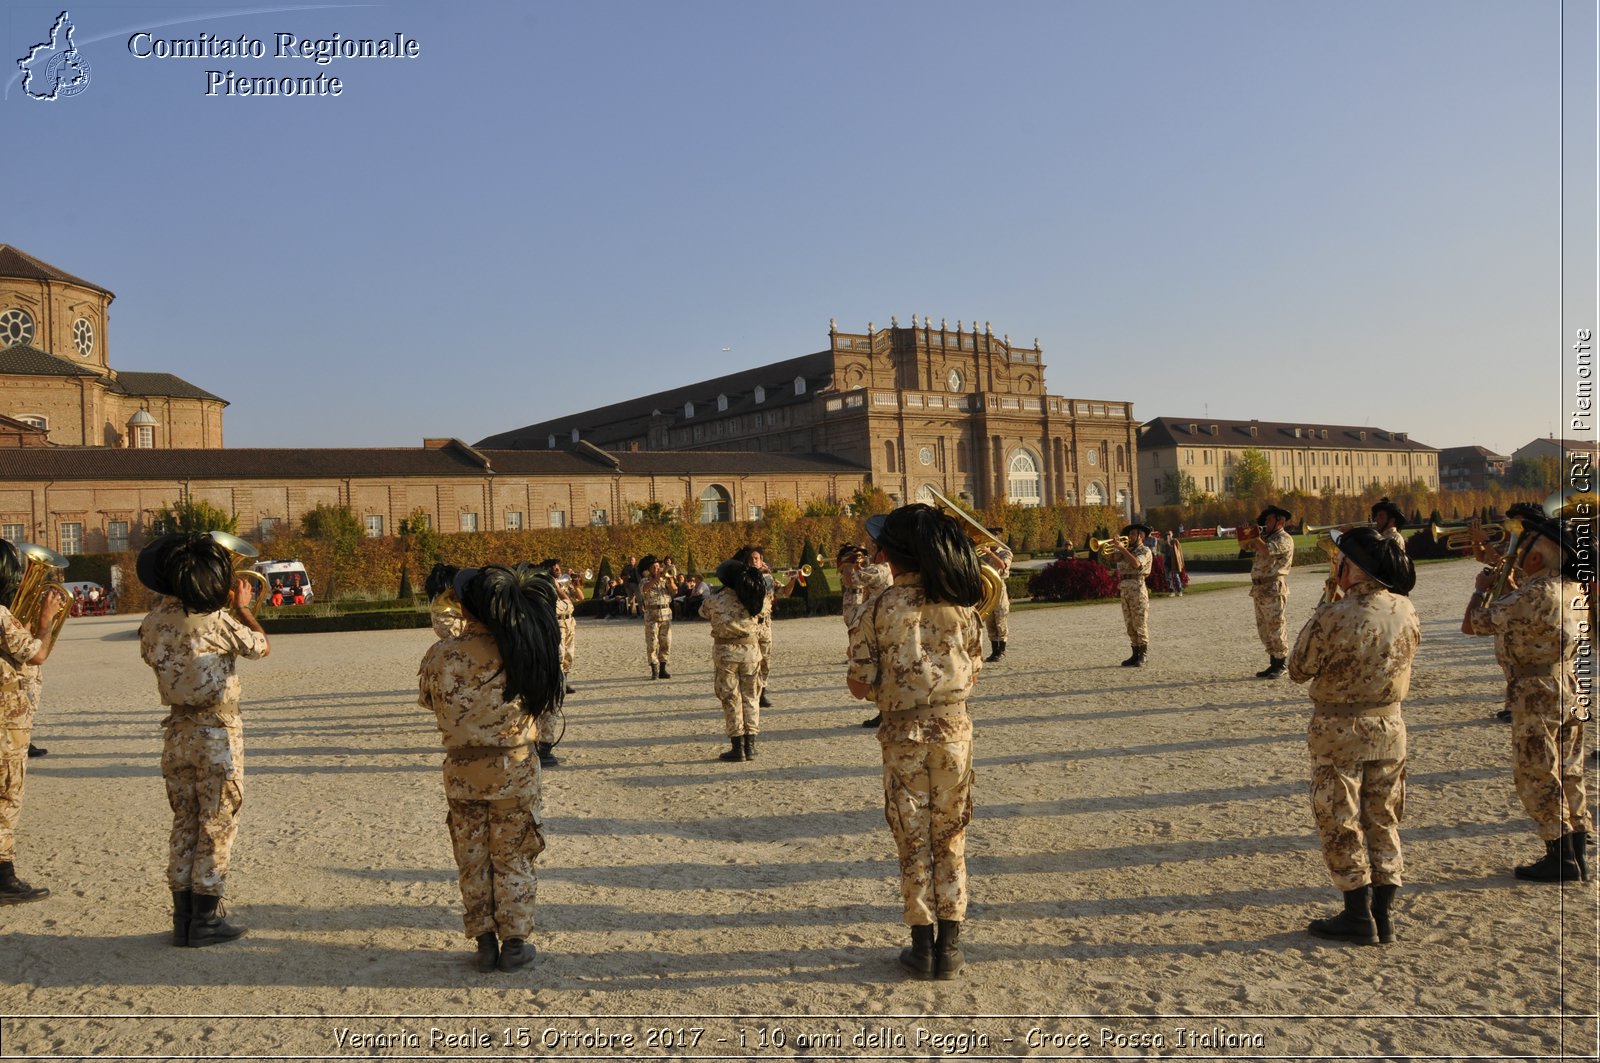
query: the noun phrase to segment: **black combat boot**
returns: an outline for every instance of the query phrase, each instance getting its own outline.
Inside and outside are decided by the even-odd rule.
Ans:
[[[987,663],[997,663],[1004,658],[1007,644],[1005,640],[992,640],[992,645],[991,654],[983,660]]]
[[[1590,881],[1587,857],[1587,849],[1589,834],[1585,831],[1573,831],[1568,837],[1572,856],[1578,867],[1582,881]]]
[[[958,921],[940,919],[937,924],[937,936],[935,948],[935,964],[934,977],[939,980],[951,980],[964,965],[964,956],[959,947],[959,937],[962,923]]]
[[[1355,889],[1343,891],[1345,906],[1343,912],[1333,917],[1313,920],[1309,924],[1308,931],[1311,935],[1328,939],[1348,941],[1365,945],[1379,944],[1379,934],[1373,915],[1371,902],[1372,892],[1370,885]]]
[[[1148,657],[1148,645],[1142,645],[1136,648],[1137,661],[1136,662],[1136,667],[1143,667],[1147,661]]]
[[[760,708],[770,708],[774,706],[768,697],[765,688],[760,693],[758,700],[758,704]]]
[[[531,964],[534,960],[537,951],[522,938],[507,938],[503,944],[498,959],[498,970],[509,971]]]
[[[189,927],[192,911],[193,894],[190,889],[171,891],[173,900],[173,930],[172,943],[176,946],[187,946],[188,942]]]
[[[1567,837],[1546,842],[1546,852],[1544,857],[1532,863],[1515,867],[1514,874],[1519,879],[1542,882],[1572,882],[1581,881],[1580,867],[1570,852]]]
[[[570,682],[565,684],[564,693],[568,695],[576,693],[576,689]]]
[[[935,946],[936,928],[934,924],[911,926],[912,946],[902,950],[899,956],[900,965],[914,977],[925,980],[933,978],[935,974]]]
[[[547,768],[560,765],[560,760],[553,754],[553,743],[537,742],[535,747],[541,767]]]
[[[875,729],[882,723],[882,716],[880,712],[873,717],[863,721],[861,727]]]
[[[50,890],[44,887],[34,887],[15,876],[13,861],[0,862],[0,905],[11,905],[41,900],[49,896]]]
[[[1256,673],[1257,678],[1275,679],[1283,675],[1285,671],[1286,658],[1270,657],[1270,664],[1267,668]]]
[[[730,738],[732,748],[719,754],[719,759],[726,762],[742,762],[747,759],[744,748],[742,736],[734,736]]]
[[[489,931],[476,936],[477,948],[475,960],[476,969],[480,972],[490,972],[496,969],[499,957],[499,947],[495,932]]]
[[[657,663],[651,661],[651,671],[652,679],[659,679],[659,667]]]
[[[221,896],[194,893],[193,897],[187,943],[188,947],[202,947],[233,940],[245,933],[245,929],[226,922],[220,907]]]
[[[47,755],[48,751],[46,748],[37,746],[30,742],[27,753],[28,758],[41,757]]]
[[[1128,658],[1121,662],[1121,667],[1137,667],[1140,663],[1139,647],[1136,644],[1131,647],[1131,654]]]
[[[659,679],[665,680],[671,678],[667,668],[667,664],[665,658],[660,662],[659,671]]]
[[[1395,939],[1391,917],[1392,903],[1399,887],[1392,885],[1373,885],[1372,890],[1372,913],[1380,944],[1392,943]]]
[[[742,737],[742,745],[744,754],[746,760],[754,760],[756,756],[755,734],[747,734]]]

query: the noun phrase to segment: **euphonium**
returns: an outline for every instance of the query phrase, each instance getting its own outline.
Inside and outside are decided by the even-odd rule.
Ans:
[[[214,530],[207,533],[210,538],[230,554],[232,565],[232,577],[242,578],[255,584],[255,596],[259,599],[268,594],[268,582],[266,577],[248,566],[250,561],[260,555],[258,549],[246,541],[230,533],[219,530]]]
[[[54,590],[62,599],[62,605],[47,633],[39,633],[51,643],[58,635],[70,613],[71,594],[61,582],[52,578],[56,572],[64,570],[70,562],[66,557],[42,545],[18,542],[14,546],[25,563],[25,567],[9,609],[18,622],[31,631],[39,621],[46,595]]]
[[[454,592],[453,588],[447,587],[430,602],[431,617],[436,629],[441,625],[452,627],[461,621],[463,616],[461,604]]]

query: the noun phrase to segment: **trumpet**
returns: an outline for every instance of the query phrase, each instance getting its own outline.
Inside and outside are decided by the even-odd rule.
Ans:
[[[1110,538],[1102,539],[1091,537],[1088,542],[1090,553],[1102,555],[1109,558],[1114,555],[1116,546],[1127,548],[1129,544],[1129,536],[1119,536]]]
[[[248,567],[251,560],[259,556],[259,551],[250,543],[230,533],[219,530],[214,530],[207,533],[210,538],[230,554],[233,566],[232,573],[233,578],[243,579],[255,585],[255,597],[259,599],[268,592],[268,582],[266,576]]]
[[[15,546],[26,566],[9,607],[16,620],[31,631],[41,616],[44,602],[49,593],[54,592],[62,598],[62,606],[53,620],[48,633],[40,632],[47,642],[54,642],[70,613],[71,595],[63,583],[52,578],[57,572],[64,571],[69,562],[66,557],[42,545],[18,542]]]
[[[1338,567],[1341,555],[1338,546],[1330,536],[1318,541],[1318,547],[1329,560],[1330,572],[1325,582],[1322,603],[1329,604],[1342,599],[1343,591],[1338,582]]]
[[[1444,527],[1430,524],[1430,533],[1447,551],[1458,552],[1474,549],[1479,543],[1489,547],[1500,547],[1511,537],[1521,532],[1521,522],[1513,518],[1502,522],[1483,525],[1475,530],[1470,525]]]
[[[804,564],[799,567],[785,570],[785,576],[787,580],[795,580],[800,588],[806,588],[813,569],[810,564]]]

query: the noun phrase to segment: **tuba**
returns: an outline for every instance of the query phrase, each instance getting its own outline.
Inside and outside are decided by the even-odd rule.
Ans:
[[[32,631],[40,618],[46,596],[53,591],[62,597],[62,607],[56,615],[48,632],[39,632],[40,637],[51,643],[56,639],[70,614],[72,597],[63,583],[53,577],[70,563],[66,557],[42,545],[18,542],[14,545],[25,565],[17,590],[9,607],[17,621]]]
[[[947,515],[956,517],[967,525],[965,529],[975,548],[990,544],[994,544],[1007,549],[1004,544],[957,505],[930,486],[927,491],[938,501],[940,510]],[[997,607],[1005,590],[1005,580],[997,570],[990,565],[980,562],[979,571],[983,586],[983,595],[975,608],[980,618],[987,620]]]
[[[249,567],[249,562],[260,555],[258,549],[246,541],[230,533],[214,529],[206,534],[210,538],[230,554],[233,566],[232,573],[233,578],[242,578],[255,584],[255,594],[257,599],[263,598],[268,590],[268,582],[266,576]]]

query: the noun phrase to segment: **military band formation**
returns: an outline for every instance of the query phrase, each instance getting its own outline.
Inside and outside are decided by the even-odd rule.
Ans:
[[[961,931],[967,905],[965,834],[973,812],[973,732],[968,703],[983,665],[1003,662],[1007,647],[1005,576],[1013,558],[996,529],[983,529],[954,509],[915,504],[867,520],[870,546],[847,545],[837,554],[849,651],[845,683],[853,697],[872,702],[883,767],[884,812],[899,858],[903,918],[912,938],[898,962],[915,979],[951,979],[963,968]],[[419,705],[432,711],[444,747],[443,786],[468,938],[475,940],[477,969],[509,971],[532,963],[537,858],[545,846],[541,808],[543,771],[556,766],[564,696],[573,692],[575,609],[583,584],[549,558],[542,563],[434,569],[426,583],[436,636],[419,667]],[[1370,524],[1331,530],[1332,566],[1323,599],[1291,647],[1286,622],[1293,514],[1273,504],[1238,536],[1253,553],[1250,595],[1268,666],[1255,675],[1309,684],[1310,802],[1330,877],[1345,899],[1341,912],[1309,923],[1310,935],[1367,945],[1394,942],[1393,904],[1405,873],[1399,829],[1404,804],[1407,740],[1402,710],[1422,629],[1408,596],[1417,577],[1404,548],[1402,511],[1386,498],[1372,507]],[[241,689],[235,661],[266,657],[270,643],[251,610],[257,593],[225,535],[162,536],[139,553],[136,575],[158,598],[139,628],[140,647],[166,711],[161,769],[173,818],[167,865],[175,946],[202,947],[234,940],[245,930],[227,921],[222,904],[244,794]],[[1583,722],[1575,664],[1583,633],[1579,524],[1571,512],[1548,504],[1513,506],[1503,553],[1477,546],[1488,563],[1464,612],[1462,632],[1494,637],[1494,654],[1505,675],[1515,786],[1545,850],[1513,873],[1524,881],[1558,883],[1588,880],[1589,814],[1583,776]],[[41,673],[64,617],[65,594],[49,575],[66,560],[40,547],[0,542],[0,679],[0,905],[37,901],[50,894],[15,875],[15,834],[23,800],[30,733],[42,692]],[[698,612],[710,624],[713,683],[728,743],[721,762],[756,760],[770,672],[773,600],[803,584],[807,568],[775,577],[759,546],[746,546],[715,570],[721,589],[703,599]],[[1101,550],[1115,564],[1132,668],[1148,663],[1149,526],[1133,522]],[[645,624],[645,660],[653,680],[671,680],[673,564],[648,555],[630,566]]]

